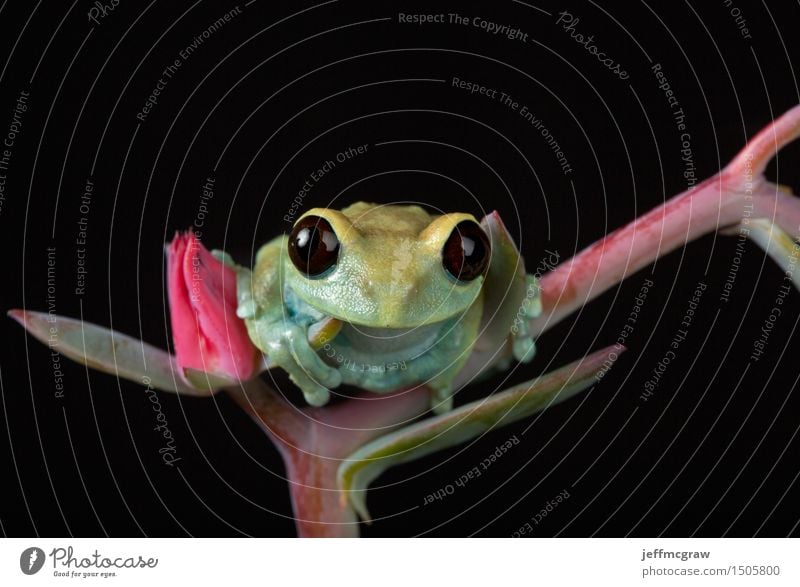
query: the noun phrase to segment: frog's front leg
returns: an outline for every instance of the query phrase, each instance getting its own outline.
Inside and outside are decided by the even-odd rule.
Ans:
[[[482,293],[467,311],[458,321],[456,327],[450,328],[447,346],[452,349],[444,355],[443,359],[439,364],[444,366],[426,383],[432,391],[431,400],[431,409],[435,414],[440,415],[453,410],[455,380],[464,367],[468,360],[477,337],[484,309],[484,297]]]
[[[287,371],[291,380],[301,389],[308,404],[315,406],[325,405],[330,399],[330,389],[338,387],[342,379],[338,370],[325,364],[309,342],[307,328],[285,321],[273,322],[255,319],[252,328],[248,325],[251,337],[256,345],[278,366]]]
[[[285,370],[291,379],[302,391],[306,400],[310,405],[319,406],[326,404],[330,398],[330,389],[338,387],[342,380],[340,372],[325,363],[309,341],[309,327],[322,316],[316,316],[293,307],[288,307],[282,285],[281,251],[285,246],[285,237],[279,237],[261,248],[256,259],[255,276],[245,269],[239,269],[237,285],[238,303],[237,315],[245,320],[249,335],[255,345],[266,354],[271,363]]]

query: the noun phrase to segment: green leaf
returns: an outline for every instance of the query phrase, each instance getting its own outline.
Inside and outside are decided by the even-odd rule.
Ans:
[[[202,390],[209,393],[197,395],[205,395],[213,393],[227,387],[240,385],[241,381],[231,378],[224,374],[204,371],[190,368],[183,368],[184,379],[193,387],[198,390]]]
[[[611,346],[538,378],[457,408],[446,414],[425,420],[378,438],[364,445],[341,463],[337,477],[339,486],[362,518],[369,521],[370,517],[366,505],[366,492],[368,485],[384,471],[394,465],[405,463],[470,440],[493,428],[510,424],[575,395],[601,378],[625,347]]]
[[[800,271],[797,267],[800,253],[800,245],[794,241],[792,237],[768,219],[761,218],[750,220],[747,226],[748,230],[747,236],[765,250],[784,271],[787,278],[792,280],[796,288],[800,289]]]
[[[174,357],[166,352],[140,340],[87,322],[45,313],[11,309],[7,314],[21,324],[30,334],[62,355],[91,368],[133,381],[141,385],[149,385],[155,389],[194,396],[207,396],[211,393],[209,389],[196,389],[182,378]]]

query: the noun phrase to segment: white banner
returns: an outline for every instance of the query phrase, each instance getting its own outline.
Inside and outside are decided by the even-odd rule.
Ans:
[[[800,585],[799,541],[786,539],[375,539],[0,539],[0,585],[193,585],[235,586],[244,585],[317,585],[321,586],[394,585],[542,585],[584,584],[599,585]]]

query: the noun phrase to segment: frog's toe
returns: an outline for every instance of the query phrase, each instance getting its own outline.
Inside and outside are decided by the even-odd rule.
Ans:
[[[512,350],[515,360],[526,363],[532,360],[535,355],[536,350],[534,338],[528,336],[520,336],[514,338],[512,344]]]
[[[431,397],[431,410],[437,415],[441,415],[447,413],[453,409],[453,401],[452,390],[448,388],[444,389],[435,389]]]
[[[239,302],[236,310],[236,314],[238,318],[245,319],[250,319],[254,318],[257,314],[257,305],[255,301],[251,298],[245,298]]]
[[[315,350],[311,348],[304,336],[302,340],[294,340],[291,346],[291,353],[295,361],[307,372],[308,376],[316,382],[327,388],[336,388],[341,384],[342,380],[341,374],[337,369],[326,364]]]
[[[330,391],[326,388],[318,385],[312,390],[303,389],[304,399],[310,406],[318,407],[326,405],[330,399]]]
[[[307,402],[315,406],[321,406],[328,402],[330,395],[329,388],[337,387],[341,382],[341,374],[326,364],[309,345],[304,331],[298,327],[282,325],[279,331],[274,325],[268,324],[255,331],[259,336],[260,348],[263,348],[273,364],[283,369],[289,374],[291,381],[301,389]]]
[[[307,369],[305,365],[299,363],[293,358],[282,364],[282,366],[288,373],[291,381],[301,390],[307,403],[314,406],[320,406],[324,405],[329,401],[330,395],[329,389]]]
[[[532,360],[535,354],[536,347],[534,339],[531,335],[528,322],[523,320],[517,322],[512,330],[511,336],[512,340],[512,354],[517,361],[526,363]]]

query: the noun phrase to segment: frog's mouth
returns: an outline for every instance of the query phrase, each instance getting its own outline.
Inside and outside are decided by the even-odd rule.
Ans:
[[[443,325],[447,321],[441,321],[417,326],[396,328],[368,326],[342,320],[330,316],[326,316],[311,325],[308,330],[308,339],[313,349],[318,350],[338,337],[345,339],[352,348],[365,351],[384,352],[412,347],[425,346],[434,342]]]
[[[344,326],[345,322],[330,316],[326,316],[311,325],[308,330],[308,339],[311,346],[317,351],[336,337]]]
[[[482,291],[480,279],[461,285],[454,283],[442,276],[447,283],[430,285],[426,284],[414,287],[399,285],[395,287],[369,285],[361,286],[355,279],[344,285],[340,281],[318,284],[307,279],[298,286],[285,284],[283,294],[284,305],[295,322],[315,325],[316,329],[323,327],[317,323],[328,318],[367,328],[416,328],[443,322],[468,311],[475,303]]]
[[[350,363],[371,364],[377,356],[386,362],[401,362],[410,361],[423,355],[442,342],[442,338],[449,330],[446,326],[447,320],[411,327],[391,328],[359,325],[355,323],[342,321],[331,317],[326,317],[309,327],[309,341],[313,348],[321,350],[330,357],[335,355]]]

